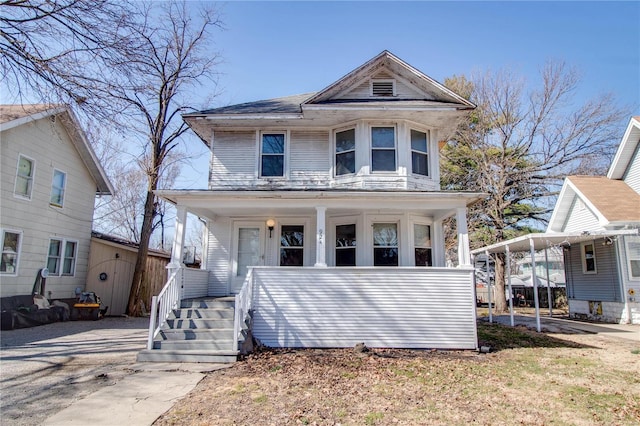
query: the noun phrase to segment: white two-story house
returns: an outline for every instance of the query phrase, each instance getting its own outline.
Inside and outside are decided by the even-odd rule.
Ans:
[[[209,189],[203,190],[161,190],[156,193],[177,206],[178,216],[172,266],[180,269],[187,211],[206,221],[205,279],[183,279],[181,298],[238,295],[253,313],[253,335],[270,347],[345,347],[360,342],[379,347],[477,348],[473,276],[466,225],[466,208],[483,194],[440,190],[439,147],[452,133],[458,121],[476,106],[385,50],[372,59],[319,92],[229,106],[183,115],[184,120],[211,150]],[[459,261],[457,268],[446,267],[443,221],[454,216],[457,223]]]
[[[76,288],[85,289],[95,199],[96,195],[109,195],[114,191],[75,115],[66,106],[37,104],[33,105],[0,105],[0,226],[2,250],[0,265],[0,296],[30,295],[39,270],[47,267],[48,271],[44,296],[51,298],[73,298]]]

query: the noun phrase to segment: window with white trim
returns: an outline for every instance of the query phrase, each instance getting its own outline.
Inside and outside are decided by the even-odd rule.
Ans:
[[[280,250],[280,266],[303,266],[304,262],[304,225],[284,225],[281,227]]]
[[[382,171],[396,171],[396,136],[395,127],[371,127],[371,169],[373,172]]]
[[[351,224],[337,225],[336,228],[335,262],[335,266],[356,266],[356,224]]]
[[[374,266],[398,266],[398,240],[397,223],[373,223],[373,239],[374,261]]]
[[[22,235],[21,231],[2,230],[2,250],[0,262],[0,274],[12,275],[16,275],[18,270],[18,265]]]
[[[260,177],[284,177],[285,157],[285,133],[263,133],[261,137],[261,150]]]
[[[430,226],[416,223],[414,226],[414,252],[415,266],[432,266],[432,253],[430,233]]]
[[[335,176],[355,173],[355,129],[346,129],[348,130],[339,131],[335,133]]]
[[[640,237],[634,237],[626,236],[625,239],[626,250],[628,263],[629,275],[629,279],[634,280],[640,280]]]
[[[32,192],[35,168],[35,161],[23,155],[20,155],[18,161],[15,184],[14,190],[14,194],[18,196],[30,199]]]
[[[581,245],[581,255],[583,274],[596,274],[597,272],[596,263],[595,242],[582,242]]]
[[[50,204],[57,207],[61,207],[63,206],[65,190],[66,182],[66,173],[56,169],[54,169],[50,201]]]
[[[428,166],[427,143],[427,134],[428,133],[412,129],[410,130],[411,145],[412,167],[412,173],[421,175],[428,176]]]
[[[64,276],[73,276],[75,273],[75,268],[77,257],[77,242],[53,238],[50,240],[47,261],[47,267],[50,275],[55,276],[63,275]]]

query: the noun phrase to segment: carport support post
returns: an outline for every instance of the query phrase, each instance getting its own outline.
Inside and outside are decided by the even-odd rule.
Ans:
[[[488,296],[488,302],[489,318],[489,322],[492,323],[492,293],[490,273],[490,255],[488,250],[485,251],[486,263],[487,280]]]
[[[553,304],[550,283],[549,266],[547,248],[544,249],[545,259],[545,265],[547,285],[547,290],[549,309],[549,315],[551,318],[553,314],[552,312]]]
[[[529,238],[530,248],[530,253],[532,261],[532,279],[534,294],[534,299],[536,318],[536,323],[537,331],[541,332],[539,305],[538,290],[536,273],[535,254],[535,244],[533,238]]]
[[[513,299],[512,286],[510,266],[510,250],[508,245],[505,245],[506,267],[506,274],[508,285],[509,302],[510,318],[510,323],[513,328],[514,325]]]

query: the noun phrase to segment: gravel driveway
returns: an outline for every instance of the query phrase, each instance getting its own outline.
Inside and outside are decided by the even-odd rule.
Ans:
[[[73,321],[2,332],[0,336],[1,347],[0,356],[0,423],[15,425],[36,425],[42,423],[46,418],[68,406],[76,400],[84,397],[105,386],[109,386],[130,373],[129,367],[134,364],[137,352],[145,347],[148,327],[148,318],[133,318],[107,317],[98,321]]]

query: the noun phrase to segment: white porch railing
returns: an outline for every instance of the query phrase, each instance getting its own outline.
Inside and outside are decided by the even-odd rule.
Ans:
[[[180,268],[174,271],[163,288],[158,295],[152,297],[151,307],[151,311],[148,336],[147,349],[153,349],[153,341],[172,309],[177,308],[181,298],[181,289],[183,278],[183,274],[184,268]]]
[[[253,286],[253,269],[249,268],[247,275],[240,291],[235,297],[234,335],[233,348],[234,352],[238,350],[238,341],[240,340],[243,327],[242,324],[249,315],[251,308],[252,310]]]

